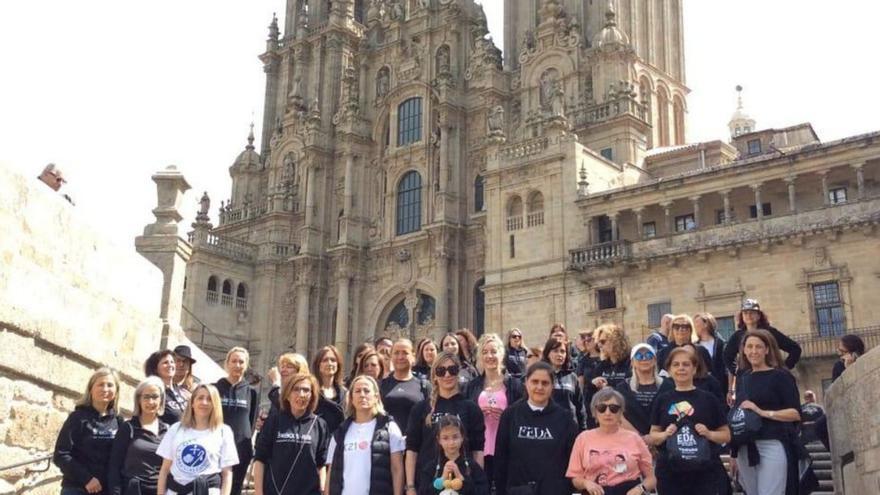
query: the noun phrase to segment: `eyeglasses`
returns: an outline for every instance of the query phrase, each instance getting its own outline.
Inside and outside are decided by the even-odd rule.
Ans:
[[[639,352],[634,355],[634,359],[637,361],[646,361],[651,360],[655,358],[655,354],[654,353],[650,351],[645,351],[647,352]]]
[[[598,413],[605,413],[607,409],[613,414],[619,413],[621,409],[621,406],[617,404],[603,404],[605,403],[596,405],[596,409]]]
[[[301,395],[310,395],[312,391],[310,387],[296,387],[292,389],[292,393],[297,393]]]
[[[511,339],[520,339],[523,337],[520,335],[513,334],[515,335],[511,335]]]
[[[161,397],[160,396],[159,394],[144,394],[140,397],[143,399],[150,400],[157,400]]]
[[[460,373],[460,369],[458,365],[445,366],[447,367],[439,366],[435,368],[435,375],[440,378],[445,377],[447,373],[451,376],[456,376]]]
[[[673,324],[671,327],[673,331],[680,330],[691,330],[691,325],[687,324]]]

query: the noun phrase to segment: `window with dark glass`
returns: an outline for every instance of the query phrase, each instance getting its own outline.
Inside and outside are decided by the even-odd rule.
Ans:
[[[607,216],[603,215],[603,216],[598,217],[598,229],[599,243],[612,242],[612,224],[611,219]]]
[[[675,216],[675,232],[683,232],[693,230],[697,227],[696,226],[695,219],[693,214],[686,214],[686,215]]]
[[[816,314],[817,329],[820,335],[826,337],[834,337],[843,335],[846,327],[844,310],[840,295],[839,286],[837,282],[826,282],[812,285],[813,299],[813,303]]]
[[[616,292],[614,288],[608,288],[606,289],[599,289],[597,292],[597,301],[598,309],[601,310],[613,309],[617,307],[616,302]]]
[[[847,199],[847,189],[844,187],[840,187],[836,188],[829,189],[829,202],[834,205],[839,204],[846,203]]]
[[[772,215],[772,210],[771,203],[762,203],[762,216],[766,217]],[[750,218],[757,218],[757,210],[756,205],[752,205],[748,208],[750,208]]]
[[[748,147],[748,154],[753,155],[760,154],[762,150],[761,147],[761,143],[760,139],[753,139],[748,141],[747,145]]]
[[[511,234],[509,237],[509,257],[514,259],[515,255],[515,239],[514,235]]]
[[[610,161],[613,161],[613,149],[611,148],[605,148],[600,151],[601,156],[606,159]]]
[[[477,175],[474,181],[474,212],[482,212],[484,209],[484,180],[481,175]]]
[[[647,306],[648,316],[648,326],[651,330],[659,327],[663,315],[671,313],[671,302],[667,301],[650,304]]]
[[[475,334],[479,337],[485,332],[485,297],[484,293],[485,279],[481,278],[475,285],[474,290],[474,320],[473,327]]]
[[[422,98],[418,97],[414,97],[406,100],[399,105],[398,110],[398,139],[397,146],[403,146],[420,141],[422,132]]]
[[[732,316],[724,316],[722,317],[716,317],[716,334],[729,341],[731,336],[736,331],[734,317]]]
[[[364,0],[355,0],[354,17],[357,22],[364,24],[365,16]]]
[[[420,230],[421,212],[421,178],[417,171],[410,171],[405,174],[398,185],[397,196],[397,203],[396,234],[401,235],[406,234]]]
[[[656,237],[656,223],[652,221],[643,223],[642,228],[643,236],[646,238],[651,238]]]

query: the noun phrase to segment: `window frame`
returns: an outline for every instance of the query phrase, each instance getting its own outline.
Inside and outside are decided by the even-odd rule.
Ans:
[[[762,217],[772,216],[772,202],[762,203]],[[750,219],[757,219],[757,205],[753,204],[749,206],[749,211]]]
[[[397,147],[402,147],[414,144],[422,141],[423,119],[423,108],[421,96],[413,96],[402,101],[397,108]]]
[[[395,219],[395,235],[400,236],[420,231],[421,229],[422,203],[422,183],[421,176],[417,170],[410,170],[403,174],[398,182],[396,190]]]
[[[829,204],[834,205],[838,205],[847,203],[848,199],[848,194],[847,187],[843,186],[838,187],[830,188],[828,192],[828,198]],[[838,197],[840,192],[842,192],[842,198]]]
[[[616,288],[612,287],[607,287],[605,288],[596,289],[596,306],[599,311],[618,310]],[[603,304],[603,296],[606,298],[611,298],[604,300],[606,304]],[[611,305],[606,305],[609,301]]]
[[[810,293],[816,330],[819,335],[825,337],[838,337],[844,335],[846,331],[846,314],[840,288],[839,280],[828,280],[810,284]],[[820,294],[820,289],[825,294]],[[829,289],[833,289],[833,294]]]
[[[762,144],[760,138],[751,139],[746,142],[747,148],[747,152],[749,156],[757,155],[762,153]],[[754,144],[757,144],[756,149],[752,149]]]
[[[693,213],[688,213],[686,214],[675,216],[674,227],[676,233],[688,232],[696,230],[696,222],[695,217]]]

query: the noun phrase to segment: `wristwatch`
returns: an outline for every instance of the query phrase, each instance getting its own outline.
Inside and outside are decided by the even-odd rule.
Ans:
[[[642,495],[648,495],[649,493],[649,491],[645,488],[644,484],[639,484],[639,488],[641,489]]]

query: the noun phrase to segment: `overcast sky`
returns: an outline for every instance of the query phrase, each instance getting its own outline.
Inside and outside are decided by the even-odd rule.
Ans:
[[[264,50],[268,24],[274,11],[283,12],[285,0],[155,0],[147,3],[115,0],[30,0],[0,1],[0,161],[34,177],[48,161],[63,167],[79,212],[105,228],[108,235],[129,247],[152,217],[156,194],[150,175],[169,164],[177,164],[193,187],[184,204],[187,231],[202,191],[207,189],[213,201],[211,215],[216,224],[216,206],[230,194],[229,166],[246,143],[249,122],[255,120],[259,137],[265,79],[257,55]],[[692,91],[688,100],[688,141],[727,139],[726,124],[735,106],[735,84],[745,85],[746,108],[763,128],[811,121],[823,141],[880,129],[880,99],[875,95],[879,70],[874,57],[880,42],[880,2],[855,0],[688,0],[684,2],[687,83]],[[495,44],[502,48],[502,0],[484,0]]]

